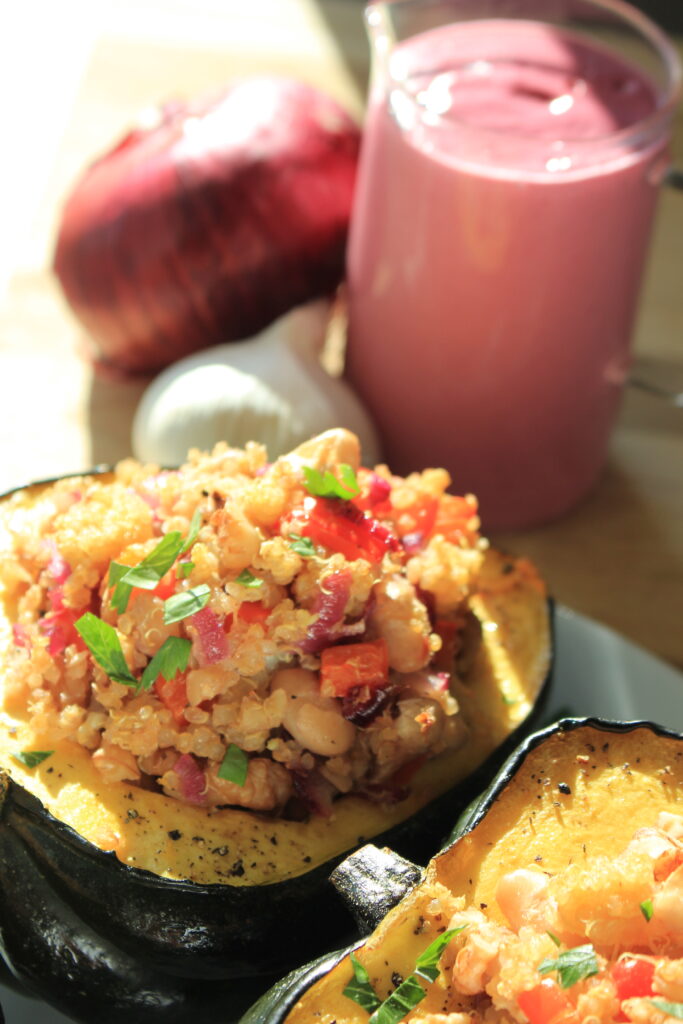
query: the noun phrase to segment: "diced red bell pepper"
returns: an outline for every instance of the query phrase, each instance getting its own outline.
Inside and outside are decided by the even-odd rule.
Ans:
[[[526,1016],[530,1024],[560,1024],[560,1022],[571,1020],[574,1015],[574,1008],[568,997],[553,979],[546,978],[532,988],[518,994],[517,999],[518,1006]]]
[[[611,975],[616,987],[617,996],[620,1002],[626,999],[637,997],[647,997],[653,995],[654,964],[648,960],[632,956],[623,956],[611,967]],[[630,1019],[620,1010],[614,1020],[626,1022]]]
[[[340,502],[333,499],[318,498],[307,500],[305,507],[292,513],[291,522],[301,535],[332,552],[340,553],[350,561],[362,558],[374,564],[380,562],[387,551],[398,549],[398,541],[387,527],[376,519],[367,516],[349,502]]]
[[[438,500],[427,496],[419,496],[411,505],[404,509],[395,510],[394,514],[398,533],[402,539],[416,537],[424,541],[431,535],[437,515]]]
[[[154,688],[157,695],[167,709],[171,711],[178,726],[187,724],[184,712],[187,705],[187,697],[186,678],[184,674],[180,673],[167,681],[161,674],[155,681]]]
[[[266,608],[262,602],[249,602],[245,601],[240,606],[237,614],[239,619],[249,624],[264,624],[270,614],[270,609]]]
[[[323,650],[321,657],[321,692],[327,696],[345,697],[353,688],[366,687],[371,690],[385,686],[388,680],[389,669],[387,644],[385,640],[380,640],[330,647]]]
[[[668,878],[683,862],[683,850],[677,848],[674,848],[663,851],[656,859],[653,866],[654,881],[661,882]]]
[[[39,631],[48,637],[48,653],[54,657],[62,653],[70,644],[75,644],[78,650],[85,650],[86,646],[75,626],[75,622],[81,617],[83,610],[75,610],[64,605],[62,587],[53,589],[48,595],[53,611],[44,616],[38,625]]]

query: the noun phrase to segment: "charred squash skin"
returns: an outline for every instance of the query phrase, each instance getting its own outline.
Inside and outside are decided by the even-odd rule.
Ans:
[[[540,712],[550,676],[552,634],[550,605],[532,578],[509,586],[506,557],[491,553],[482,589],[472,600],[472,634],[457,697],[468,710],[469,739],[465,747],[426,763],[412,780],[410,796],[387,808],[350,795],[336,802],[334,819],[313,818],[306,822],[274,820],[235,808],[207,811],[125,783],[103,785],[87,751],[65,740],[41,765],[28,769],[11,755],[28,747],[21,739],[28,724],[0,713],[0,952],[15,977],[28,990],[80,1021],[181,1024],[237,1016],[275,976],[353,934],[352,919],[328,882],[330,872],[348,852],[371,839],[424,864],[443,839],[444,823],[454,819]],[[10,632],[0,596],[0,641]],[[38,485],[12,500],[29,502],[41,491]]]
[[[552,874],[587,852],[608,856],[626,844],[637,828],[653,824],[659,810],[683,812],[683,736],[647,722],[621,723],[595,719],[566,719],[530,737],[514,752],[484,794],[467,809],[458,822],[445,848],[429,863],[423,879],[389,912],[358,952],[381,998],[393,990],[392,973],[407,976],[430,939],[420,934],[422,912],[440,884],[466,899],[466,906],[486,905],[495,920],[497,911],[494,893],[501,875],[535,861]],[[345,1024],[367,1024],[368,1014],[341,993],[353,975],[348,955],[358,944],[291,974],[262,997],[239,1024],[301,1024],[318,1019]],[[344,898],[352,904],[372,902],[373,896],[364,884],[366,850],[361,849],[338,869],[344,876]],[[439,1012],[443,1005],[443,982],[438,978],[419,1007],[420,1013]]]

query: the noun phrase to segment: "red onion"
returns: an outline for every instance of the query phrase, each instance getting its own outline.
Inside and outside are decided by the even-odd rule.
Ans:
[[[350,570],[341,570],[329,574],[322,580],[321,587],[315,599],[312,610],[318,616],[308,628],[307,634],[300,646],[305,653],[317,653],[325,647],[337,636],[338,628],[343,621],[344,611],[351,592],[352,576]]]
[[[154,128],[134,130],[86,171],[65,204],[53,265],[71,308],[86,328],[92,350],[102,364],[133,373],[151,373],[187,354],[207,346],[251,336],[295,306],[332,292],[343,277],[345,244],[360,140],[359,127],[337,103],[308,85],[285,78],[259,77],[236,80],[220,95],[185,104],[166,104]]]
[[[194,804],[203,804],[206,791],[206,779],[203,772],[191,754],[182,754],[173,765],[173,770],[178,778],[180,794],[186,802]]]
[[[210,608],[207,607],[192,615],[190,620],[196,631],[199,644],[198,660],[202,666],[214,664],[226,658],[228,654],[228,641],[219,617]]]
[[[48,572],[56,584],[60,585],[64,583],[71,574],[71,568],[59,551],[54,541],[49,540],[47,543],[51,552],[51,556],[47,568]]]

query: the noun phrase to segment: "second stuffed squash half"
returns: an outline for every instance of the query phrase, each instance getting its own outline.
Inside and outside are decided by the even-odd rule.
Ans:
[[[584,720],[565,720],[530,738],[509,760],[486,793],[462,816],[451,843],[431,861],[421,881],[390,911],[363,944],[328,957],[287,978],[246,1015],[242,1024],[397,1024],[404,1021],[414,1024],[571,1024],[628,1021],[661,1024],[683,1017],[683,737],[651,724]],[[370,848],[361,850],[340,867],[344,890],[353,903],[373,903],[366,882],[377,852]]]

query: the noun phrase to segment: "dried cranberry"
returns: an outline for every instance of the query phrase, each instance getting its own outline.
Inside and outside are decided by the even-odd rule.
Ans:
[[[363,694],[368,692],[369,687],[356,687],[342,698],[342,715],[353,724],[359,727],[367,726],[377,717],[387,704],[391,694],[391,687],[374,689],[366,700],[362,700]]]

